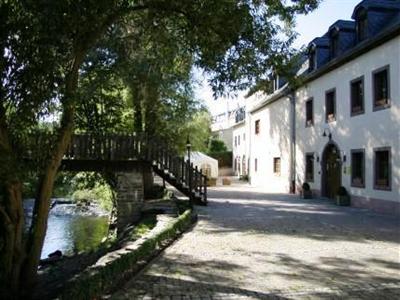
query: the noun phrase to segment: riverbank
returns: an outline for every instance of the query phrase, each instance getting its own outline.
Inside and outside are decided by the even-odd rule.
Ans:
[[[97,251],[75,255],[71,257],[65,257],[53,265],[39,271],[39,280],[34,299],[52,299],[59,297],[66,299],[84,299],[93,298],[92,296],[112,289],[115,279],[121,282],[131,274],[142,268],[144,263],[156,255],[165,247],[180,235],[192,222],[192,210],[186,210],[187,204],[174,200],[163,200],[150,203],[144,212],[142,221],[130,230],[126,231],[123,238],[110,243],[101,245]],[[107,279],[108,285],[102,281]]]
[[[41,255],[41,259],[46,259],[50,253],[57,251],[61,251],[63,255],[75,255],[82,252],[94,251],[101,243],[108,234],[109,222],[109,213],[95,203],[91,203],[86,205],[78,205],[68,198],[56,198],[52,200],[52,206],[48,220],[48,227]],[[24,208],[26,219],[26,230],[30,225],[34,203],[34,199],[26,199],[24,202]]]

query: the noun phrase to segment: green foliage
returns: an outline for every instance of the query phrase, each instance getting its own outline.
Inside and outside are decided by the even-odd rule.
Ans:
[[[310,189],[310,185],[306,182],[305,181],[302,185],[302,190],[305,191],[310,191],[311,187]]]
[[[337,195],[342,196],[347,196],[348,194],[348,192],[344,186],[340,186],[337,191]]]
[[[218,160],[218,166],[221,167],[232,167],[232,155],[233,155],[232,151],[228,151],[224,152],[209,152],[208,155]]]
[[[180,200],[176,199],[175,203],[177,207],[178,211],[179,216],[180,215],[184,213],[188,210],[191,210],[192,208],[192,204],[188,201],[184,200]]]
[[[135,240],[139,238],[147,233],[156,226],[157,220],[156,216],[154,213],[143,218],[138,225],[136,225],[130,234],[131,240]]]
[[[59,172],[57,175],[53,191],[53,197],[55,198],[59,198],[70,197],[73,192],[73,187],[71,183],[73,181],[75,174],[70,172]]]
[[[115,66],[112,62],[115,55],[101,45],[97,46],[99,47],[90,52],[82,66],[82,73],[78,88],[78,101],[76,117],[76,125],[77,129],[86,132],[97,134],[103,134],[115,132],[122,133],[128,133],[133,131],[133,113],[132,108],[128,106],[127,99],[127,90],[121,79],[116,74],[117,71]]]
[[[248,182],[249,180],[249,175],[247,174],[245,175],[241,175],[239,179],[239,180]]]
[[[78,189],[73,192],[72,197],[75,202],[79,204],[86,204],[90,203],[95,202],[99,203],[102,208],[108,211],[111,211],[113,207],[113,192],[111,188],[104,180],[95,182],[94,183],[89,180],[85,181],[89,176],[83,176],[78,173],[75,177],[73,181],[73,189],[76,188]]]
[[[83,218],[79,218],[73,219],[70,225],[70,234],[75,238],[71,239],[74,241],[73,247],[75,254],[83,251],[88,252],[88,251],[97,250],[99,246],[103,239],[107,236],[108,230],[108,223],[106,217],[101,218],[97,217],[87,217]]]
[[[190,142],[192,146],[193,151],[207,152],[208,141],[211,135],[211,117],[210,113],[206,110],[202,110],[196,113],[195,113],[191,120],[182,128],[179,130],[178,128],[178,135],[176,136],[175,143],[179,149],[183,152],[185,151],[186,147],[187,136],[189,136]]]
[[[294,52],[291,46],[295,36],[292,30],[294,17],[298,13],[307,13],[317,6],[318,0],[283,1],[237,0],[152,0],[134,1],[128,0],[16,1],[0,1],[0,77],[0,184],[23,183],[32,171],[34,178],[39,178],[37,187],[43,203],[47,202],[55,178],[54,171],[59,164],[76,121],[80,131],[105,132],[143,130],[151,137],[163,137],[168,142],[176,142],[178,150],[183,151],[186,136],[190,134],[194,150],[206,151],[209,132],[209,116],[199,109],[198,103],[194,100],[191,85],[191,68],[196,66],[208,73],[215,96],[245,89],[266,78],[266,74],[272,70],[286,70],[285,66]],[[25,277],[34,277],[45,228],[48,207],[41,208],[35,216],[25,242],[22,233],[6,233],[16,241],[16,249],[7,250],[6,258],[0,252],[0,264],[7,260],[8,275],[21,274]],[[17,208],[21,209],[21,203],[7,202],[8,197],[1,197],[0,205],[11,215],[4,219],[19,220],[13,217]],[[36,138],[37,130],[48,130],[49,135],[39,144]],[[28,164],[24,159],[28,149],[35,149],[35,158]],[[20,256],[14,254],[22,249],[28,249]],[[18,279],[14,278],[13,286],[18,287]],[[16,223],[6,227],[20,228]],[[128,109],[127,103],[132,105],[133,113]],[[42,129],[44,123],[52,125]],[[129,120],[134,113],[134,120]]]
[[[209,142],[209,144],[207,152],[209,153],[213,153],[224,152],[228,151],[228,150],[224,142],[221,140],[215,138],[211,138]]]

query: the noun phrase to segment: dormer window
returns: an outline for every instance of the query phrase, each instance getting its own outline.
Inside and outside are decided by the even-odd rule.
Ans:
[[[337,30],[336,30],[332,32],[331,37],[331,44],[330,46],[331,58],[335,58],[337,56],[339,49],[339,34]]]
[[[279,77],[276,73],[273,78],[273,90],[274,92],[279,89]]]
[[[279,90],[279,76],[278,74],[274,74],[272,78],[272,91],[275,92],[277,90]]]
[[[309,54],[309,70],[311,71],[315,70],[317,65],[316,60],[316,53],[315,49],[310,49]]]
[[[365,10],[360,10],[357,17],[357,26],[356,24],[357,38],[358,42],[360,42],[366,39],[368,34],[367,19],[367,14]]]

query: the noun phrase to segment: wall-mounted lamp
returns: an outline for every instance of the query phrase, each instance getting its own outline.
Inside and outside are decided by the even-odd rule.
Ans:
[[[329,128],[325,128],[323,132],[322,137],[327,137],[327,135],[330,141],[332,138],[332,134]]]

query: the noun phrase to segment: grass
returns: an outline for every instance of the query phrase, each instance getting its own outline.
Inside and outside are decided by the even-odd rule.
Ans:
[[[149,232],[156,226],[157,220],[155,213],[144,217],[140,223],[134,227],[134,228],[130,234],[130,239],[135,240],[139,238]]]

